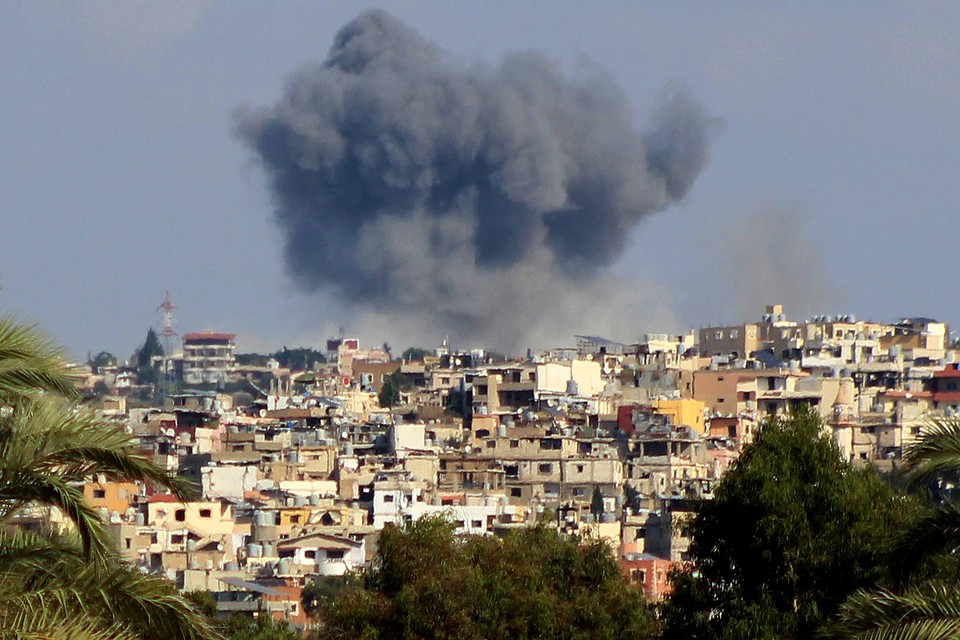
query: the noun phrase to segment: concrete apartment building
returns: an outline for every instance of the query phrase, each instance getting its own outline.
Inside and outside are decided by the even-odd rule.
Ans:
[[[106,511],[123,556],[142,568],[173,577],[181,586],[217,591],[226,610],[281,612],[292,615],[295,603],[284,590],[297,590],[311,577],[355,571],[373,559],[379,529],[434,514],[449,517],[459,533],[496,534],[546,518],[565,532],[600,536],[619,551],[622,568],[657,598],[668,589],[665,573],[687,558],[687,498],[710,499],[716,483],[768,415],[802,405],[816,407],[847,460],[890,468],[931,417],[960,412],[960,373],[945,324],[921,317],[885,325],[843,316],[817,316],[801,323],[787,319],[780,305],[771,305],[759,322],[701,329],[699,346],[689,335],[650,334],[631,346],[590,337],[573,349],[560,349],[507,363],[450,351],[412,365],[382,360],[380,351],[361,352],[357,341],[344,340],[332,349],[341,360],[305,374],[280,369],[263,384],[256,381],[242,404],[226,393],[187,391],[167,396],[165,407],[120,411],[115,401],[104,406],[137,437],[144,451],[167,468],[195,481],[204,498],[190,504],[150,494],[142,487],[92,482],[83,489],[91,502]],[[187,334],[182,371],[192,362],[198,385],[242,380],[246,374],[231,369],[232,334]],[[386,375],[402,366],[412,382],[404,408],[381,408],[374,390]],[[603,515],[595,518],[590,505],[597,489],[604,500]]]
[[[206,332],[204,333],[186,333],[183,337],[183,352],[180,364],[180,376],[185,384],[204,384],[221,386],[226,383],[235,365],[235,334],[225,333]]]

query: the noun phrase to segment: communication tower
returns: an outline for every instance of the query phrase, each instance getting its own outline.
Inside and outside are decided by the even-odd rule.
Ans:
[[[157,311],[162,313],[162,321],[163,327],[160,335],[163,340],[163,346],[166,357],[169,358],[172,354],[171,345],[173,337],[177,334],[173,329],[173,311],[178,308],[172,302],[169,290],[167,290],[164,302],[157,307]]]

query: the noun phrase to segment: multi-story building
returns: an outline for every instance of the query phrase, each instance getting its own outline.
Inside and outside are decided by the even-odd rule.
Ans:
[[[221,385],[225,384],[235,365],[234,344],[235,334],[206,332],[204,333],[188,333],[183,336],[183,353],[181,367],[181,378],[185,384],[202,384]]]

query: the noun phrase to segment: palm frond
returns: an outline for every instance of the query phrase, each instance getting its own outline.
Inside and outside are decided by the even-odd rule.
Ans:
[[[83,557],[82,550],[78,548],[75,542],[52,533],[41,535],[20,529],[11,531],[0,531],[0,587],[2,587],[4,577],[10,575],[19,577],[29,572],[46,570],[56,565],[66,557],[72,557],[78,560]]]
[[[18,322],[12,315],[0,316],[0,398],[8,399],[39,391],[47,391],[67,396],[74,396],[76,392],[74,387],[75,373],[63,357],[61,350],[34,326]]]
[[[851,596],[842,606],[835,619],[824,631],[823,635],[828,638],[842,638],[848,640],[946,640],[960,638],[960,593],[952,586],[940,583],[929,583],[924,585],[913,587],[902,593],[895,593],[888,590],[860,591]]]
[[[112,547],[112,541],[107,532],[102,518],[96,510],[92,508],[81,491],[76,487],[68,485],[59,477],[42,474],[19,471],[11,472],[0,467],[0,520],[9,519],[30,505],[42,505],[57,508],[72,522],[88,556],[103,556]]]
[[[41,610],[37,610],[31,616],[26,616],[18,626],[0,631],[0,640],[142,640],[142,636],[136,634],[122,625],[106,625],[100,620],[83,616],[48,616]]]
[[[924,429],[919,437],[904,448],[903,456],[905,473],[908,479],[915,483],[929,480],[943,474],[960,472],[960,420],[954,419],[932,420]]]
[[[212,640],[220,638],[206,617],[180,595],[170,581],[144,574],[120,560],[100,515],[86,500],[79,485],[101,475],[115,480],[138,481],[165,487],[183,498],[191,496],[191,484],[155,466],[124,431],[68,401],[75,399],[72,372],[55,346],[33,327],[20,324],[7,315],[0,318],[0,639],[74,640]],[[54,507],[72,522],[80,544],[68,537],[13,531],[12,518],[31,507]]]
[[[25,571],[18,578],[10,576],[0,586],[8,587],[18,581],[20,589],[0,589],[0,624],[5,628],[38,628],[47,626],[49,621],[74,616],[100,621],[102,628],[130,629],[136,637],[146,637],[164,640],[211,640],[219,637],[206,618],[165,579],[145,574],[113,557],[103,562],[85,563],[75,558],[66,558],[51,567]]]
[[[901,536],[892,553],[894,567],[901,578],[907,578],[918,568],[923,561],[943,552],[955,552],[960,546],[960,505],[953,503],[947,503],[930,509],[923,515],[915,520]]]
[[[74,407],[65,401],[50,396],[20,402],[3,422],[4,437],[0,437],[0,466],[28,468],[38,473],[55,473],[68,482],[81,482],[90,480],[94,475],[103,475],[113,480],[138,481],[165,488],[186,500],[195,494],[194,486],[186,479],[167,472],[154,464],[136,445],[131,436],[87,408]]]

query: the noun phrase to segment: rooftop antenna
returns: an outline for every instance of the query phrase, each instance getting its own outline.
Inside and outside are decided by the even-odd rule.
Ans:
[[[172,355],[171,346],[172,338],[178,334],[173,329],[173,311],[178,308],[172,302],[169,290],[167,290],[164,302],[156,308],[158,312],[162,312],[163,326],[160,335],[163,339],[164,352],[168,358]]]

